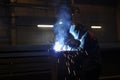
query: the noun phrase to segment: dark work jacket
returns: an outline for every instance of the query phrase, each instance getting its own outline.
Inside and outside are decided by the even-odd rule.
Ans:
[[[97,38],[96,38],[92,32],[88,31],[86,31],[82,37],[81,40],[81,45],[80,46],[84,52],[86,56],[83,58],[82,62],[83,70],[87,71],[95,69],[99,67],[100,67],[101,63],[101,57],[100,50]]]

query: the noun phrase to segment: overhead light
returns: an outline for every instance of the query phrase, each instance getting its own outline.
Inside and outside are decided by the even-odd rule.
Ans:
[[[37,27],[46,28],[52,28],[54,26],[52,25],[37,25]]]
[[[101,29],[103,27],[101,26],[91,26],[92,29]]]

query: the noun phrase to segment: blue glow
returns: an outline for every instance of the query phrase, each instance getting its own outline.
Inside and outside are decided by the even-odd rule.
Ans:
[[[57,20],[54,26],[55,38],[54,50],[57,51],[70,50],[68,46],[64,44],[65,42],[64,43],[65,40],[64,39],[66,38],[71,25],[71,15],[69,9],[66,5],[60,5],[62,6],[58,9],[57,16],[56,15]]]
[[[62,20],[61,22],[60,20],[59,24],[63,24]]]
[[[84,48],[85,40],[85,39],[87,32],[81,37],[80,41],[81,41],[80,47],[83,48]]]
[[[63,24],[63,20],[61,18],[60,21],[59,20],[58,24]]]
[[[79,33],[80,32],[75,32],[75,25],[73,25],[70,27],[70,31],[69,32],[73,35],[75,39],[78,39]]]
[[[62,44],[58,42],[55,42],[54,48],[53,49],[58,52],[61,51],[71,51],[73,49],[67,45]],[[75,49],[74,50],[75,52]]]
[[[56,51],[61,51],[63,45],[58,42],[55,42],[54,49]]]

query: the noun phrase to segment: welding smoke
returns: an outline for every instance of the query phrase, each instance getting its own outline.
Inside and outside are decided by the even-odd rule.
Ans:
[[[67,31],[70,29],[71,23],[71,17],[70,8],[66,5],[64,4],[60,6],[56,12],[56,21],[54,29],[56,33],[57,32],[58,32],[59,29],[62,28],[62,30]]]
[[[59,47],[61,45],[62,48],[65,43],[65,38],[67,38],[71,24],[71,16],[70,9],[67,5],[63,4],[61,5],[60,6],[57,10],[56,15],[56,23],[54,25],[55,39],[55,46],[57,41],[57,45],[59,42]]]

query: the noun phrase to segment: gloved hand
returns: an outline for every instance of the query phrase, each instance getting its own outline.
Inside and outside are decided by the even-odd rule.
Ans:
[[[80,41],[75,39],[73,39],[68,42],[69,47],[76,48],[78,48],[80,44]]]
[[[74,48],[78,48],[80,45],[80,41],[75,39],[74,38],[72,34],[68,34],[70,35],[66,38],[65,43],[65,45],[69,45],[67,46]]]

